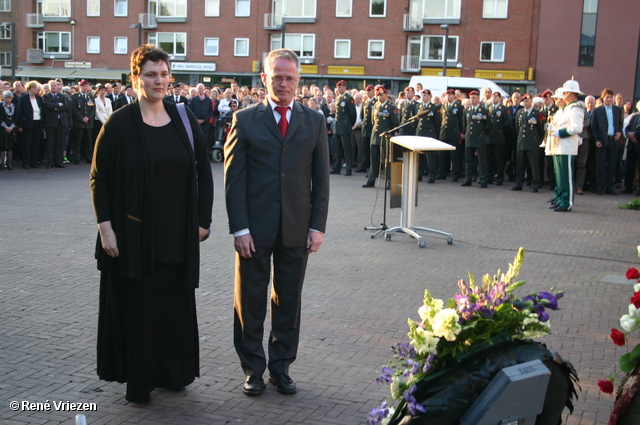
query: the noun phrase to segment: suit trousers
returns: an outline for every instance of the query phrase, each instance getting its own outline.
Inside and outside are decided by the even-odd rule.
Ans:
[[[63,154],[66,128],[58,121],[57,127],[46,128],[48,162],[58,165],[63,165]]]
[[[370,145],[371,141],[371,137],[362,137],[361,142],[362,150],[360,167],[359,168],[366,171],[370,167],[371,161],[371,147]]]
[[[268,344],[269,361],[268,368],[271,374],[288,373],[289,365],[295,361],[299,344],[301,295],[308,257],[305,247],[291,248],[283,246],[280,230],[273,246],[257,246],[251,258],[243,258],[236,252],[236,259],[234,305],[234,345],[246,376],[253,375],[262,376],[267,366],[263,342],[264,323],[267,310],[266,298],[271,274],[271,261],[273,258],[273,278],[271,296],[271,331]]]
[[[608,143],[605,147],[600,148],[596,148],[595,155],[596,174],[595,178],[596,180],[596,191],[613,190],[613,186],[615,177],[616,159],[617,161],[618,150],[615,142],[611,136]]]
[[[552,157],[553,159],[556,185],[555,192],[556,206],[571,209],[574,202],[574,181],[573,179],[576,156],[570,155],[556,155]]]
[[[343,158],[346,165],[346,172],[351,172],[352,168],[352,160],[351,137],[351,133],[338,135],[334,133],[334,155],[333,164],[330,170],[334,173],[340,174]]]
[[[73,128],[72,133],[73,145],[73,149],[74,159],[78,161],[81,159],[83,154],[87,160],[91,160],[93,155],[93,143],[92,136],[93,130],[85,128]]]
[[[524,185],[526,164],[528,163],[530,168],[532,184],[531,185],[532,189],[536,189],[540,188],[541,184],[539,161],[540,150],[537,147],[531,150],[517,150],[516,175],[516,185],[521,187]]]
[[[589,145],[588,140],[584,139],[582,143],[578,148],[578,154],[576,158],[576,165],[575,170],[576,174],[575,183],[575,190],[583,190],[585,182],[587,167],[586,168],[589,151]]]
[[[23,137],[22,139],[23,143],[22,158],[23,166],[29,166],[33,167],[37,166],[37,162],[39,153],[39,149],[42,138],[42,129],[40,120],[33,120],[33,128],[23,128]]]
[[[488,180],[486,145],[476,147],[466,147],[466,162],[465,183],[471,183],[474,174],[476,153],[477,153],[478,167],[478,182],[481,184],[486,184]]]
[[[493,176],[496,175],[496,182],[501,184],[504,180],[505,170],[505,144],[487,144],[487,158],[489,182],[493,181]]]
[[[360,164],[363,162],[362,153],[362,144],[361,129],[357,128],[358,129],[353,129],[350,137],[350,141],[352,157],[352,163],[356,163]]]
[[[640,142],[633,143],[629,140],[627,150],[627,161],[625,181],[625,191],[631,193],[634,189],[634,182],[636,170],[640,171]],[[637,191],[640,192],[640,189]]]
[[[455,147],[455,151],[441,151],[439,154],[439,173],[440,177],[446,177],[451,164],[452,170],[452,179],[458,179],[462,174],[463,146],[459,140],[454,141],[444,140],[444,142]]]

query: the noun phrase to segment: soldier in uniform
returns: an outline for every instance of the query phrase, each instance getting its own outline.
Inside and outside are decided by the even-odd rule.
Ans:
[[[95,116],[95,100],[91,92],[91,87],[86,80],[79,81],[80,92],[73,95],[71,99],[72,127],[73,129],[73,142],[74,164],[80,164],[81,152],[85,155],[87,163],[91,163],[93,152],[93,142],[92,135]]]
[[[551,90],[547,89],[540,95],[544,102],[544,106],[542,107],[541,111],[544,115],[547,122],[549,121],[549,117],[554,115],[559,108],[554,102],[553,93]],[[543,152],[540,160],[541,164],[541,178],[544,179],[544,171],[546,167],[548,178],[548,181],[551,189],[553,190],[556,186],[554,169],[553,162],[550,158],[546,158]],[[545,159],[548,159],[546,162],[546,166],[545,165]]]
[[[465,136],[466,160],[466,179],[460,186],[471,186],[474,167],[474,159],[477,153],[479,175],[479,180],[480,188],[487,188],[488,174],[487,169],[488,169],[486,149],[486,139],[490,132],[492,127],[492,120],[488,109],[480,104],[479,93],[476,89],[469,93],[471,103],[469,108],[465,110],[464,117],[466,131]]]
[[[354,171],[359,172],[366,172],[370,165],[370,161],[371,155],[370,150],[371,138],[371,134],[373,126],[372,115],[372,111],[373,107],[377,101],[376,97],[374,95],[374,85],[368,85],[365,89],[367,97],[363,102],[361,109],[361,117],[362,121],[361,134],[363,154],[362,156],[363,160],[359,168]]]
[[[352,128],[357,120],[355,102],[350,92],[346,90],[346,81],[340,80],[336,85],[336,89],[338,96],[335,101],[336,103],[336,111],[334,135],[334,163],[329,174],[340,174],[343,157],[346,164],[346,169],[345,176],[352,176],[352,159],[351,138]]]
[[[439,137],[442,118],[439,106],[431,102],[432,95],[429,89],[422,90],[421,101],[418,108],[418,113],[428,110],[428,113],[419,118],[416,131],[417,136],[436,138],[435,139]],[[429,177],[426,183],[434,183],[437,176],[437,152],[430,151],[426,153],[426,159],[429,172]],[[425,168],[422,164],[423,163],[425,154],[420,154],[420,160],[421,164],[420,169],[422,170]]]
[[[523,108],[519,110],[516,116],[516,126],[518,133],[517,144],[516,148],[517,152],[516,169],[516,184],[510,189],[516,191],[522,191],[524,182],[526,161],[528,161],[531,170],[532,178],[531,192],[537,192],[541,184],[540,170],[539,165],[540,145],[543,139],[545,130],[545,121],[543,113],[532,107],[532,98],[530,94],[526,94],[522,96]]]
[[[373,124],[371,140],[371,170],[367,182],[361,187],[373,187],[378,176],[380,166],[385,162],[386,148],[386,139],[383,133],[396,127],[399,125],[398,112],[394,104],[389,100],[387,88],[379,84],[375,89],[378,100],[372,110]],[[389,170],[386,170],[385,174],[389,175]]]
[[[442,120],[439,139],[444,142],[455,147],[456,151],[441,151],[440,154],[439,174],[437,178],[445,180],[449,167],[452,162],[453,173],[452,171],[452,181],[456,182],[461,175],[463,146],[461,142],[461,135],[463,124],[464,109],[460,100],[456,99],[456,91],[453,89],[448,89],[446,93],[446,101],[441,107],[441,112]]]
[[[491,120],[492,126],[487,141],[488,175],[488,183],[492,185],[494,173],[496,176],[496,185],[499,186],[503,184],[505,172],[505,137],[507,129],[510,129],[512,125],[512,119],[507,107],[503,105],[503,100],[500,92],[495,92],[492,96],[492,105],[489,109],[491,114]]]
[[[400,116],[401,116],[401,124],[405,124],[407,122],[416,115],[418,111],[419,103],[415,98],[415,92],[413,87],[406,87],[404,90],[406,99],[402,104]],[[398,132],[402,135],[416,135],[417,122],[415,120],[409,124],[401,128]]]

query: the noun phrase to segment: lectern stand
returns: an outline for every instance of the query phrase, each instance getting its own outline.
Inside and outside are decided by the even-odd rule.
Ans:
[[[402,201],[401,208],[401,225],[385,230],[385,238],[388,242],[394,233],[399,232],[405,233],[418,240],[418,245],[422,248],[426,247],[426,243],[416,231],[422,231],[436,233],[447,237],[447,243],[452,245],[453,241],[452,234],[437,230],[421,227],[414,226],[413,221],[415,205],[416,201],[419,154],[423,152],[434,151],[455,150],[455,147],[432,138],[417,136],[396,136],[391,138],[391,142],[396,144],[405,148],[403,155]]]

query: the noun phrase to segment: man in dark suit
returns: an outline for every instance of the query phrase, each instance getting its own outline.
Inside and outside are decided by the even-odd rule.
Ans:
[[[452,164],[452,181],[456,182],[461,175],[463,148],[461,142],[461,134],[463,126],[463,121],[464,109],[461,101],[456,99],[455,95],[456,91],[453,89],[448,89],[446,95],[446,101],[441,107],[442,122],[440,132],[440,140],[455,147],[455,151],[440,151],[439,175],[438,178],[445,180],[450,164]]]
[[[74,164],[80,164],[81,154],[85,156],[87,163],[91,163],[93,152],[93,144],[92,135],[95,116],[95,101],[91,91],[91,87],[86,80],[79,81],[80,92],[73,95],[71,101],[71,108],[73,121],[72,125],[73,129],[72,137],[73,141]]]
[[[188,99],[185,97],[180,95],[172,84],[168,85],[168,89],[169,95],[165,96],[165,100],[172,102],[176,104],[181,103],[185,103],[183,104],[188,105]]]
[[[293,100],[299,80],[299,59],[293,51],[285,49],[271,51],[266,59],[262,82],[269,90],[269,95],[263,102],[235,113],[225,148],[225,188],[227,213],[236,251],[234,318],[234,344],[245,375],[242,391],[247,395],[261,395],[265,388],[262,376],[268,366],[270,381],[281,394],[293,394],[298,390],[289,376],[289,366],[296,360],[300,327],[301,292],[309,253],[317,251],[322,243],[327,218],[329,197],[329,158],[326,128],[323,116]],[[271,274],[271,258],[273,258],[273,286],[271,294],[271,333],[268,346],[268,365],[262,342],[267,307],[265,302]]]
[[[512,120],[509,112],[509,108],[503,105],[501,92],[497,91],[492,94],[492,104],[490,108],[492,124],[492,128],[487,140],[487,149],[489,184],[493,183],[493,176],[496,175],[496,185],[499,186],[503,184],[505,172],[505,147],[507,131],[512,127]]]
[[[618,149],[617,146],[622,136],[623,118],[622,109],[613,104],[613,91],[606,87],[601,94],[603,105],[594,109],[593,113],[591,126],[596,148],[595,154],[596,172],[596,193],[600,195],[604,193],[613,195],[617,195],[613,188]]]
[[[532,105],[532,98],[530,94],[525,94],[522,98],[523,108],[518,111],[515,121],[518,132],[517,146],[516,177],[516,184],[510,189],[516,191],[522,191],[525,178],[525,173],[526,163],[529,163],[531,173],[530,177],[532,181],[531,188],[532,193],[538,192],[541,185],[541,180],[539,164],[540,148],[541,141],[543,140],[545,128],[545,119],[543,114]]]
[[[471,104],[465,111],[464,127],[466,128],[465,140],[466,158],[466,179],[460,186],[471,186],[475,167],[474,157],[478,159],[479,180],[480,188],[487,188],[488,174],[487,169],[488,169],[486,149],[486,139],[490,132],[492,127],[492,122],[489,110],[480,103],[479,94],[478,90],[474,90],[469,93]]]
[[[205,93],[205,85],[201,83],[196,86],[197,91],[196,95],[191,97],[188,105],[196,117],[203,131],[207,143],[209,143],[209,137],[211,125],[210,121],[214,114],[212,101]]]
[[[374,94],[375,89],[373,85],[368,85],[365,89],[367,96],[366,100],[364,100],[360,111],[362,122],[361,135],[362,141],[363,161],[355,172],[366,172],[370,165],[370,147],[372,128],[373,128],[372,111],[373,107],[377,101]]]
[[[134,93],[132,86],[126,86],[125,92],[120,94],[118,98],[116,99],[115,110],[116,110],[122,107],[131,103],[135,100]]]
[[[417,113],[425,111],[428,113],[419,118],[416,130],[417,136],[428,137],[438,139],[440,132],[442,117],[439,106],[432,102],[432,94],[430,90],[426,89],[421,92],[421,101],[418,107]],[[427,183],[434,183],[437,176],[437,153],[431,151],[426,153],[426,167],[425,166],[425,154],[420,154],[420,170],[428,168],[429,176]]]
[[[336,111],[334,137],[334,162],[329,174],[340,174],[343,158],[346,164],[346,169],[345,176],[352,176],[352,159],[351,140],[352,128],[357,119],[355,102],[350,92],[346,90],[346,81],[340,80],[336,85],[336,91],[339,95],[336,99]]]
[[[54,167],[59,168],[65,168],[63,164],[63,153],[66,129],[71,125],[68,116],[70,107],[66,97],[61,92],[62,84],[54,80],[49,80],[50,92],[43,96],[44,106],[46,112],[44,115],[44,125],[46,133],[46,137],[48,157],[47,169]]]

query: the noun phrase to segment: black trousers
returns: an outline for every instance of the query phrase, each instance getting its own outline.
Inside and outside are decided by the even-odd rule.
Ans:
[[[23,166],[29,166],[33,167],[37,166],[37,162],[40,144],[42,139],[42,129],[40,120],[33,120],[33,128],[23,128],[23,133],[22,142],[23,140],[22,158]]]
[[[634,183],[635,173],[636,169],[640,170],[640,142],[634,143],[629,141],[627,149],[627,161],[625,181],[625,191],[632,192],[634,188],[633,183]]]
[[[505,170],[505,144],[486,144],[487,151],[488,173],[489,182],[493,180],[493,176],[496,175],[496,182],[501,184],[504,180]]]
[[[612,190],[615,178],[616,163],[618,154],[617,143],[610,137],[606,147],[598,148],[596,147],[595,155],[596,175],[595,177],[596,181],[596,191]]]
[[[466,174],[465,182],[471,184],[474,172],[475,157],[477,152],[478,168],[478,182],[481,184],[486,184],[488,180],[486,145],[482,146],[476,147],[466,147],[466,169],[465,176]]]
[[[93,129],[81,128],[73,128],[72,132],[73,148],[74,159],[79,161],[83,155],[84,155],[87,160],[91,160],[93,155]]]
[[[361,154],[362,161],[360,164],[360,169],[365,170],[370,167],[371,161],[371,146],[370,148],[371,136],[367,137],[362,137],[362,143],[361,141],[362,149],[362,156]]]
[[[245,375],[253,375],[262,376],[267,366],[263,342],[264,322],[266,317],[268,289],[271,276],[271,262],[273,258],[273,278],[271,296],[271,331],[268,344],[268,369],[273,374],[288,373],[289,365],[295,361],[299,344],[301,295],[308,257],[305,247],[292,248],[283,246],[280,231],[273,246],[257,246],[251,258],[243,258],[236,252],[236,260],[234,303],[234,345]]]
[[[63,161],[63,154],[65,138],[66,128],[64,127],[58,121],[58,125],[55,127],[46,128],[48,162],[53,163],[57,165],[62,165]]]
[[[450,163],[452,166],[452,179],[458,179],[462,174],[462,163],[464,152],[464,148],[458,139],[457,141],[444,140],[444,142],[455,147],[456,151],[441,151],[439,154],[439,176],[444,177],[448,174]]]
[[[334,134],[334,143],[335,147],[334,154],[334,162],[331,168],[331,171],[339,174],[341,169],[343,157],[346,164],[346,172],[352,172],[352,160],[351,137],[351,133],[347,134],[342,134],[340,135]]]
[[[516,185],[521,187],[524,185],[526,164],[528,163],[530,168],[532,181],[531,188],[536,189],[540,188],[541,184],[541,181],[539,165],[539,159],[540,151],[537,147],[528,151],[521,150],[517,150],[516,175]]]

